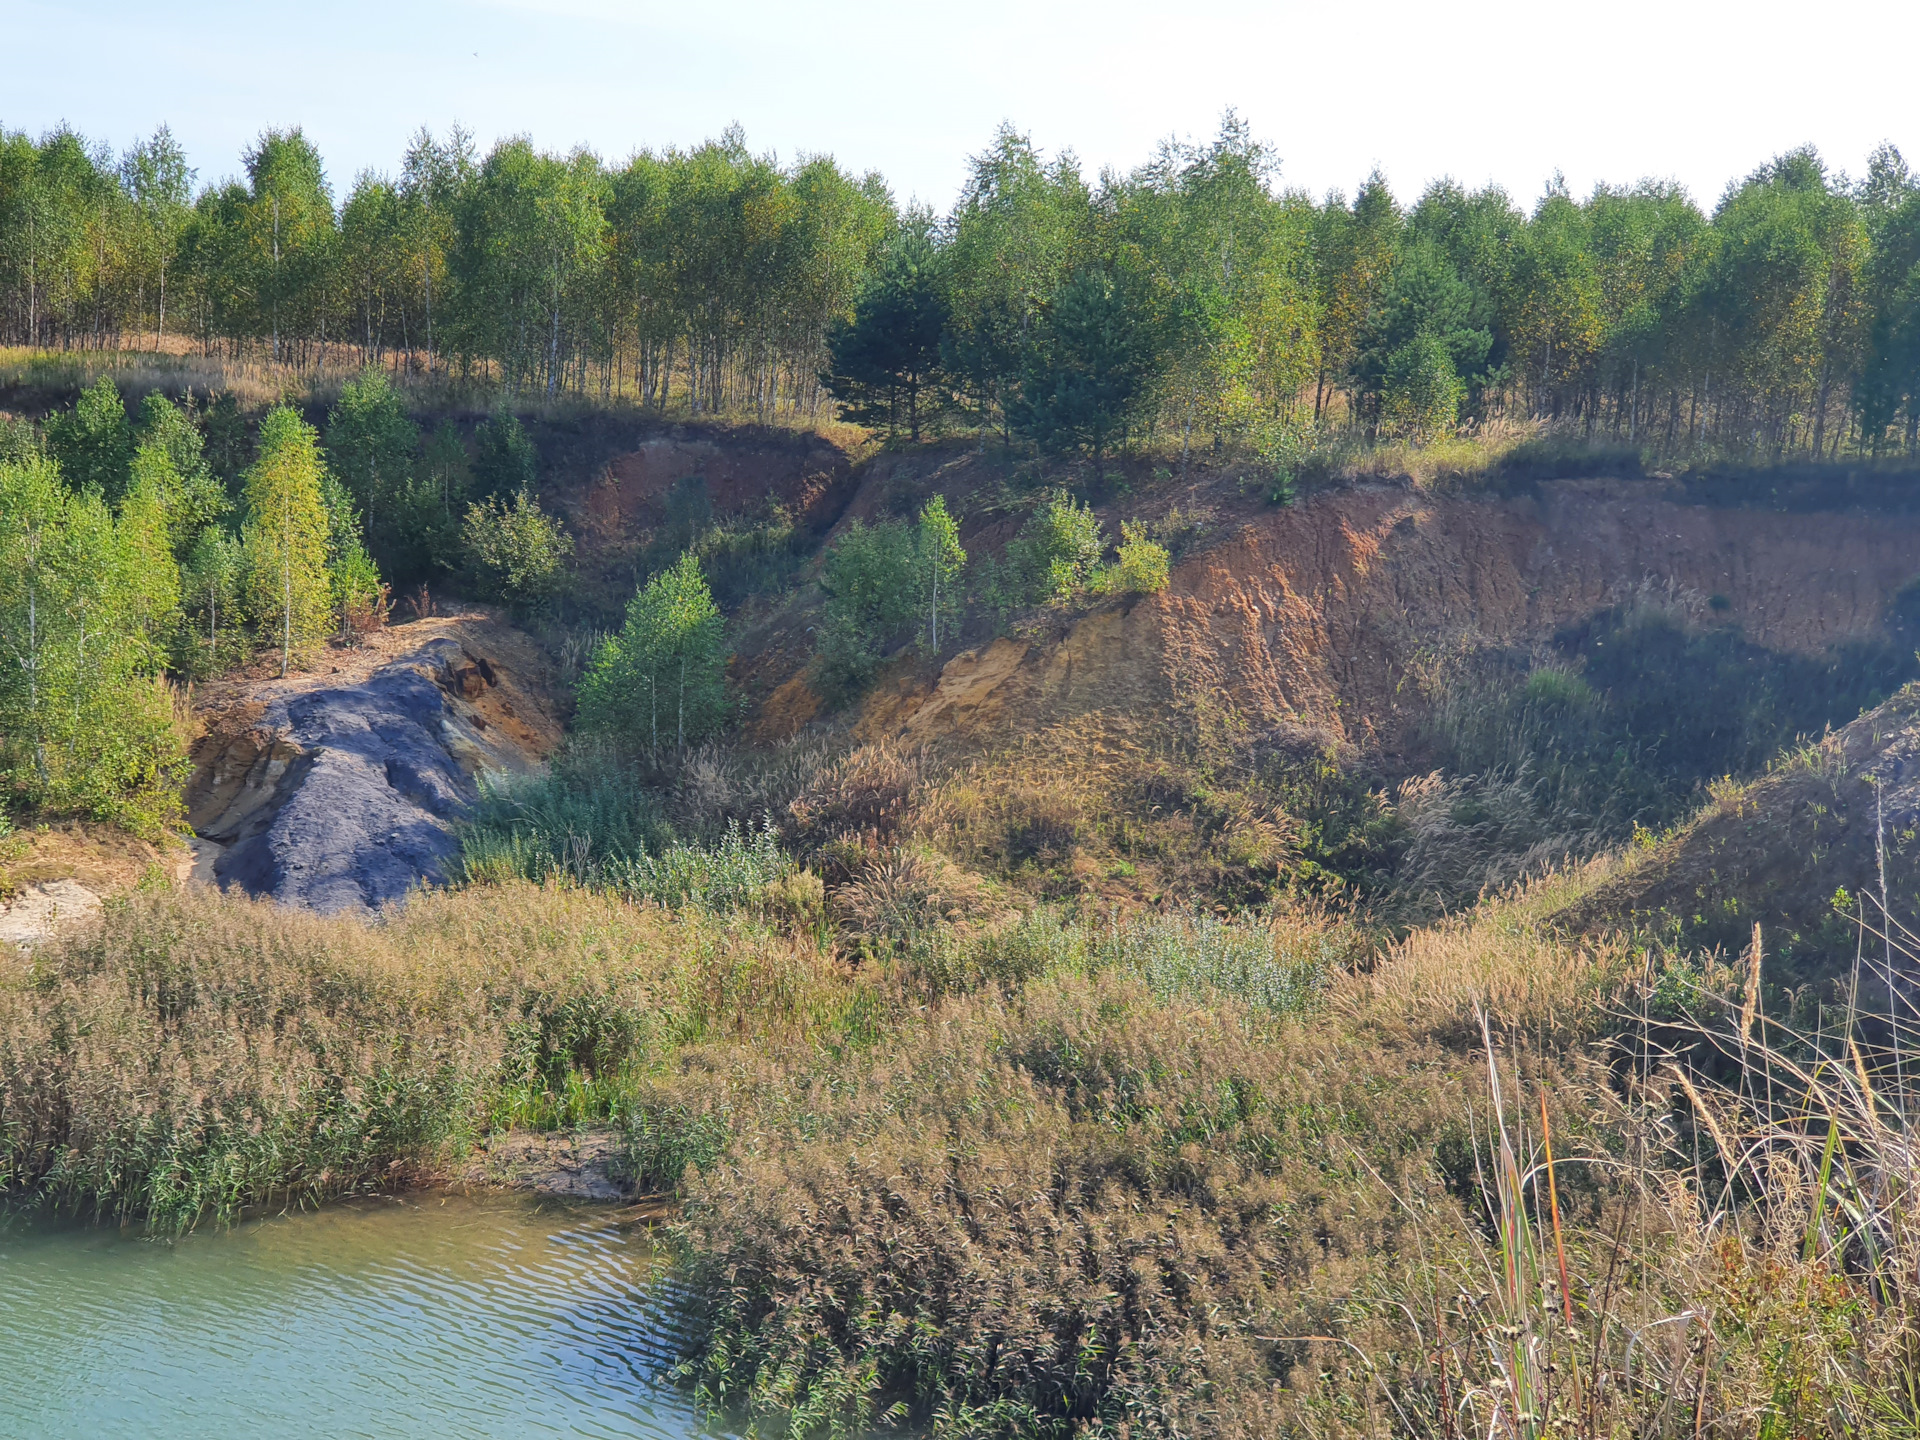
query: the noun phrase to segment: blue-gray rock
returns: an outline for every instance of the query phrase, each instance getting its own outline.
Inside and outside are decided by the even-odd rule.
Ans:
[[[525,770],[538,761],[497,724],[489,725],[477,703],[499,680],[493,664],[444,635],[375,670],[364,681],[293,689],[268,686],[263,708],[239,731],[230,726],[196,750],[196,777],[189,794],[191,821],[199,835],[224,847],[211,868],[218,883],[326,913],[379,910],[419,887],[446,884],[459,848],[452,824],[477,797],[476,774],[482,770]]]

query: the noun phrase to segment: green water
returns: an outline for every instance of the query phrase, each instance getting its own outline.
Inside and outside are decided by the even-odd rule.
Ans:
[[[620,1225],[603,1211],[538,1206],[521,1200],[426,1197],[347,1204],[161,1241],[112,1230],[12,1226],[0,1231],[0,1436],[7,1440],[170,1440],[174,1437],[462,1437],[680,1437],[706,1433],[660,1372],[674,1359],[673,1298],[657,1280],[656,1256],[642,1229]]]

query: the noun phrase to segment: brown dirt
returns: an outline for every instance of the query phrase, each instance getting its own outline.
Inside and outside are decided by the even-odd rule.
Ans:
[[[553,1132],[509,1131],[489,1138],[448,1178],[450,1186],[461,1189],[522,1189],[553,1198],[606,1202],[630,1199],[634,1189],[623,1173],[623,1151],[618,1133],[608,1130]]]
[[[1176,566],[1165,593],[1096,609],[951,660],[938,677],[905,677],[876,691],[862,712],[861,733],[990,745],[1037,723],[1102,710],[1162,717],[1171,704],[1189,715],[1229,710],[1255,725],[1304,724],[1344,740],[1396,743],[1424,711],[1420,681],[1425,667],[1446,651],[1487,645],[1539,649],[1557,630],[1649,591],[1689,609],[1703,625],[1739,625],[1756,644],[1809,655],[1847,639],[1879,634],[1890,600],[1920,572],[1920,517],[1837,513],[1789,514],[1682,504],[1657,482],[1567,481],[1542,484],[1536,497],[1451,499],[1386,485],[1326,493],[1284,510],[1263,512]]]

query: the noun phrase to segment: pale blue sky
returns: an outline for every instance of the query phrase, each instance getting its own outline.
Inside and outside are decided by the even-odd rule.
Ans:
[[[589,0],[334,0],[326,5],[7,1],[4,24],[11,57],[0,85],[0,126],[39,132],[62,120],[117,147],[167,121],[207,182],[237,170],[240,150],[263,126],[301,124],[321,148],[338,192],[361,167],[393,169],[414,128],[463,122],[485,143],[519,131],[559,151],[584,143],[614,160],[639,147],[694,143],[738,120],[755,150],[830,152],[852,170],[880,169],[899,195],[950,205],[971,154],[1008,118],[1048,150],[1071,146],[1090,169],[1137,164],[1164,135],[1209,136],[1225,106],[1235,106],[1281,154],[1283,183],[1348,189],[1377,163],[1403,198],[1444,172],[1472,185],[1495,179],[1529,202],[1558,167],[1581,194],[1597,180],[1675,177],[1709,206],[1725,182],[1789,146],[1812,140],[1834,166],[1858,173],[1871,146],[1890,138],[1920,165],[1920,3],[1844,0],[1797,4],[1630,0],[1596,4],[1373,4],[992,0],[963,4],[738,0],[717,6]]]

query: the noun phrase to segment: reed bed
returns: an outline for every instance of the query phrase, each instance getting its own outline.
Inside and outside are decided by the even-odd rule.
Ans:
[[[265,1204],[304,1204],[428,1176],[490,1123],[541,1116],[549,1124],[607,1117],[620,1085],[677,1047],[744,1031],[774,1037],[831,1028],[849,1004],[846,972],[807,939],[696,911],[673,913],[574,888],[515,883],[420,897],[375,923],[319,917],[203,890],[137,895],[114,903],[101,926],[0,971],[0,1191],[16,1202],[175,1227]]]
[[[692,1304],[685,1378],[707,1404],[768,1434],[1109,1435],[1525,1437],[1906,1435],[1920,1423],[1920,1337],[1911,1294],[1920,1259],[1909,1079],[1920,1035],[1898,977],[1913,963],[1911,936],[1863,930],[1857,1007],[1808,1035],[1786,1028],[1757,957],[1713,961],[1558,933],[1555,920],[1603,866],[1537,880],[1465,917],[1378,949],[1341,916],[1082,915],[1043,909],[973,927],[947,948],[836,946],[808,927],[625,900],[571,883],[513,881],[425,897],[373,923],[308,916],[205,892],[141,894],[115,904],[102,924],[0,976],[0,1184],[14,1201],[168,1224],[409,1182],[489,1128],[602,1123],[620,1128],[636,1183],[683,1197],[672,1239]]]

